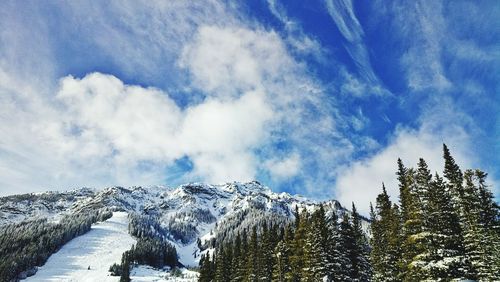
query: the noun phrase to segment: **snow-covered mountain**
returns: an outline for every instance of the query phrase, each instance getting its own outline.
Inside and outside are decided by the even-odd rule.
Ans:
[[[0,226],[35,218],[44,218],[56,222],[64,215],[86,210],[95,210],[106,207],[115,211],[154,216],[166,231],[168,240],[174,244],[180,257],[180,262],[185,265],[194,266],[198,264],[201,253],[212,251],[215,241],[232,236],[237,232],[250,227],[264,219],[285,223],[294,219],[294,208],[313,210],[318,207],[320,203],[297,196],[293,196],[287,193],[276,193],[257,182],[231,183],[215,185],[192,183],[173,188],[162,186],[121,188],[123,187],[114,187],[98,190],[85,188],[64,192],[49,192],[9,196],[0,198]],[[339,215],[346,211],[335,199],[323,203],[328,215],[334,212]],[[369,225],[365,220],[364,225]]]

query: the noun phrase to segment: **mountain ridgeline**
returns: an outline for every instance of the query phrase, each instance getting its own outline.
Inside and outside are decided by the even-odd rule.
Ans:
[[[125,248],[120,264],[111,262],[109,266],[110,275],[120,276],[120,281],[130,281],[131,270],[138,265],[149,265],[156,268],[192,267],[199,271],[199,281],[456,281],[461,280],[500,281],[500,211],[486,180],[487,174],[480,170],[461,170],[444,144],[443,153],[445,164],[443,174],[431,174],[424,159],[420,159],[415,169],[407,167],[399,159],[396,174],[399,184],[399,197],[396,201],[390,198],[384,186],[371,208],[370,220],[359,215],[353,203],[350,212],[334,200],[319,203],[285,193],[276,193],[257,182],[210,185],[197,183],[171,188],[159,186],[122,188],[114,187],[98,190],[84,188],[66,192],[48,192],[0,197],[0,281],[15,281],[31,275],[68,241],[89,231],[92,224],[107,219],[118,211],[128,213],[128,233],[136,242]]]
[[[125,188],[113,187],[98,191],[86,188],[63,192],[49,192],[7,196],[0,199],[0,248],[7,251],[0,253],[0,281],[10,281],[32,275],[38,267],[43,265],[49,255],[55,252],[67,241],[90,230],[90,224],[107,218],[93,216],[94,212],[108,214],[115,211],[126,211],[129,215],[129,232],[138,242],[124,257],[124,262],[131,264],[149,264],[156,267],[163,266],[182,266],[197,267],[202,254],[214,253],[217,247],[244,230],[250,230],[255,226],[261,226],[263,222],[282,227],[294,220],[295,209],[314,211],[320,204],[298,196],[293,196],[286,193],[274,193],[268,188],[255,181],[247,183],[231,183],[219,185],[211,185],[194,183],[172,188],[158,186]],[[71,236],[64,235],[64,240],[55,242],[59,235],[51,239],[50,230],[62,230],[66,229],[67,217],[89,215],[90,221],[84,221],[84,225],[79,232],[70,232]],[[332,200],[323,203],[326,214],[342,215],[349,212],[336,201]],[[18,237],[33,243],[39,249],[27,248],[12,244],[12,240],[21,242]],[[123,266],[109,264],[118,276],[123,270]],[[368,219],[362,219],[362,230],[368,230]],[[32,224],[39,221],[44,223],[41,228]],[[155,258],[156,255],[145,255],[145,253],[154,253],[161,257]],[[73,224],[68,226],[69,231],[74,229]],[[38,253],[43,254],[43,258],[37,258]],[[177,257],[175,262],[171,259],[173,255]],[[30,223],[30,228],[22,228]],[[10,258],[16,257],[15,263]],[[45,232],[34,232],[39,229]]]

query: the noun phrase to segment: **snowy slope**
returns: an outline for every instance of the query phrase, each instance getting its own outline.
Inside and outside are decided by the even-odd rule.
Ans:
[[[98,281],[118,281],[119,277],[109,276],[109,267],[114,263],[120,263],[122,253],[127,250],[135,243],[135,239],[128,234],[128,222],[127,213],[123,212],[114,212],[112,217],[104,222],[93,225],[91,231],[70,241],[57,252],[50,257],[44,266],[40,267],[36,274],[24,281],[87,281],[91,282]],[[89,265],[91,269],[88,270]]]

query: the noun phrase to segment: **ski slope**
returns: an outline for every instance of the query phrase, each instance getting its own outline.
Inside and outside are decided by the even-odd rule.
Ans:
[[[89,232],[74,239],[67,243],[56,253],[49,257],[45,265],[39,268],[36,274],[23,281],[86,281],[90,282],[101,281],[119,281],[119,277],[109,276],[109,267],[114,263],[120,263],[122,254],[127,250],[136,242],[134,238],[128,234],[128,220],[127,213],[123,212],[114,212],[112,217],[104,222],[94,224]]]

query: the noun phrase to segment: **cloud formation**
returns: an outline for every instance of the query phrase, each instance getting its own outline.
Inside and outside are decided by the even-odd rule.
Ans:
[[[313,198],[324,199],[337,195],[345,205],[355,200],[364,211],[384,180],[393,194],[395,161],[400,156],[410,166],[421,156],[426,158],[433,169],[440,170],[440,143],[446,142],[463,165],[481,166],[487,162],[494,172],[498,157],[488,148],[498,151],[500,104],[493,94],[498,90],[498,42],[500,35],[494,28],[495,11],[483,3],[456,2],[454,6],[441,2],[390,3],[376,0],[361,8],[348,0],[332,0],[325,3],[307,2],[291,5],[287,2],[273,0],[240,4],[211,0],[198,3],[182,1],[157,2],[151,1],[35,3],[30,7],[18,2],[5,2],[0,13],[0,193],[5,194],[85,186],[171,184],[193,181],[213,182],[258,179],[278,191],[299,192]]]
[[[34,110],[16,115],[28,120],[23,124],[32,130],[17,130],[19,134],[3,145],[3,149],[18,148],[28,156],[43,154],[43,161],[35,162],[36,166],[17,171],[17,179],[5,178],[5,187],[23,186],[27,192],[38,185],[32,182],[33,175],[40,175],[40,189],[56,185],[94,185],[113,184],[128,185],[160,183],[165,179],[165,172],[179,160],[187,157],[193,166],[178,181],[200,180],[209,182],[242,181],[255,179],[259,171],[266,171],[275,181],[281,181],[299,174],[302,153],[311,152],[318,156],[318,160],[309,158],[308,163],[331,162],[327,157],[331,146],[314,140],[314,136],[338,134],[334,120],[328,115],[329,109],[319,85],[308,76],[303,65],[290,56],[282,39],[274,32],[242,28],[223,28],[216,26],[200,26],[190,42],[185,43],[177,65],[190,76],[189,90],[201,93],[202,100],[182,106],[168,93],[157,88],[126,84],[116,76],[95,72],[78,79],[70,75],[61,79],[53,97],[48,100],[36,93],[31,93],[23,105]],[[295,152],[277,151],[272,148],[286,136],[287,141],[299,147]],[[4,168],[25,161],[13,153],[2,160]],[[28,151],[14,143],[19,139],[25,140],[32,149]],[[15,112],[19,105],[12,105],[5,112]],[[342,136],[341,146],[348,144]],[[11,133],[15,131],[12,127],[4,130]],[[29,135],[37,135],[36,140],[30,139]],[[15,121],[14,126],[19,127],[22,123]],[[307,179],[315,179],[300,173]],[[37,97],[42,100],[36,105]],[[13,172],[5,171],[11,177]],[[306,128],[302,124],[312,124]],[[44,164],[52,164],[41,169]],[[300,147],[308,148],[304,152]]]

